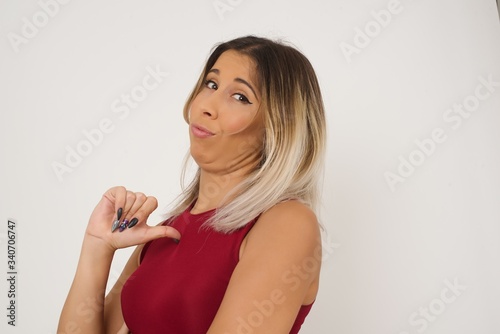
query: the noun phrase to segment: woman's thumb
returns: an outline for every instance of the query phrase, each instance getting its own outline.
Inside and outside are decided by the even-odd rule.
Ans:
[[[161,238],[166,237],[172,238],[178,242],[181,238],[181,235],[179,231],[173,227],[169,226],[164,226],[158,225],[160,226],[155,226],[148,228],[145,237],[147,239],[145,242],[152,240]]]

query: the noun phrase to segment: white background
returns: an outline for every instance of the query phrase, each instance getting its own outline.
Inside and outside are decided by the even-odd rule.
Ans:
[[[42,9],[36,1],[0,1],[0,222],[0,266],[7,276],[6,229],[8,217],[17,220],[18,299],[17,328],[7,326],[7,281],[0,279],[1,333],[55,333],[59,314],[74,274],[88,217],[104,190],[117,184],[158,197],[161,206],[149,221],[156,224],[179,191],[180,166],[188,145],[187,127],[182,118],[182,107],[214,43],[247,34],[286,39],[303,51],[312,62],[322,85],[328,120],[328,147],[321,219],[328,232],[325,251],[321,290],[301,334],[500,333],[500,130],[500,86],[496,86],[455,129],[456,123],[442,118],[453,105],[471,102],[482,77],[500,83],[500,28],[495,0],[403,0],[382,28],[373,15],[387,9],[391,1],[320,1],[208,0],[186,1],[75,1],[59,5],[58,12],[20,45],[11,42],[13,34],[22,36],[23,25],[37,17],[43,25]],[[149,66],[170,73],[126,118],[113,112],[111,104],[141,83]],[[66,164],[67,147],[74,149],[85,139],[83,132],[95,129],[107,117],[114,126],[81,162],[59,180],[53,168],[54,162]],[[411,159],[421,164],[391,189],[384,175],[387,171],[397,174],[401,159]],[[446,138],[427,155],[419,154],[416,140],[426,141],[438,127]],[[349,56],[342,52],[341,45],[360,46],[359,30],[369,29],[370,43]],[[114,259],[110,281],[115,281],[131,250],[122,250]],[[444,282],[461,286],[453,293]],[[218,14],[216,4],[230,6]]]

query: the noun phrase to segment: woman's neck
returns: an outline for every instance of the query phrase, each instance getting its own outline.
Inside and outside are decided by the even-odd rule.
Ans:
[[[191,210],[192,213],[200,213],[222,206],[224,200],[229,200],[225,196],[240,183],[245,178],[245,173],[240,170],[234,172],[223,174],[218,174],[209,172],[202,169],[200,175],[200,185],[198,193],[198,197],[195,204]]]

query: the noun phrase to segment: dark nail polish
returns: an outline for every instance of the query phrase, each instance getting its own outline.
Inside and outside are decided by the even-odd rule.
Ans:
[[[175,238],[171,239],[177,244],[181,243],[180,242],[180,240]]]
[[[121,216],[122,216],[123,210],[124,209],[120,208],[117,210],[117,220],[120,220]]]
[[[130,222],[128,226],[128,228],[132,228],[133,227],[138,223],[138,219],[137,218],[133,218]]]
[[[115,220],[112,225],[111,232],[114,232],[118,227],[120,223],[120,221],[119,220]]]
[[[125,219],[122,224],[121,224],[119,228],[119,232],[123,232],[127,227],[129,223],[130,222],[126,219]]]

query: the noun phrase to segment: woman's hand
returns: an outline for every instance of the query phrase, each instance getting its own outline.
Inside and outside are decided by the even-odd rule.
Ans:
[[[147,196],[142,193],[129,191],[123,187],[119,186],[110,189],[105,193],[100,201],[95,208],[90,218],[86,232],[86,237],[101,243],[113,251],[117,249],[145,243],[151,240],[163,237],[169,237],[180,240],[180,234],[175,228],[168,226],[157,226],[151,227],[146,224],[147,219],[152,212],[157,208],[158,203],[155,197]],[[112,232],[113,223],[117,220],[120,211],[119,223],[121,227]],[[128,226],[122,225],[124,222],[128,222]]]

